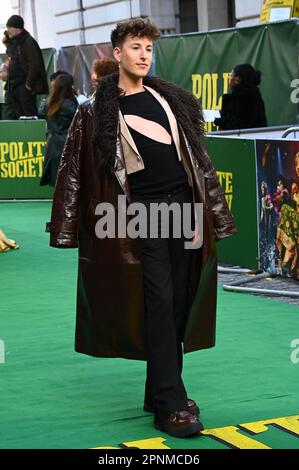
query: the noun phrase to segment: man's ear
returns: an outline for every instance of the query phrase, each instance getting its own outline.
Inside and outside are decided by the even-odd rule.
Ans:
[[[115,47],[113,50],[113,55],[116,61],[119,62],[120,62],[121,58],[121,49],[119,47]]]

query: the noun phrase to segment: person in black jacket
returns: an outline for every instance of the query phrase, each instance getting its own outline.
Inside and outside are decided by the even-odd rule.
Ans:
[[[16,119],[23,115],[28,116],[33,116],[37,115],[36,98],[36,94],[46,94],[49,92],[45,67],[41,50],[36,40],[24,28],[24,21],[22,17],[18,15],[13,15],[8,20],[6,25],[7,29],[4,33],[3,42],[7,49],[6,53],[11,58],[8,70],[7,95],[7,99],[13,104]]]
[[[249,64],[241,64],[234,67],[232,71],[230,82],[230,93],[223,95],[222,108],[220,113],[222,117],[214,119],[214,124],[218,126],[220,130],[240,129],[266,127],[267,121],[264,103],[258,87],[261,81],[261,72],[257,71]]]

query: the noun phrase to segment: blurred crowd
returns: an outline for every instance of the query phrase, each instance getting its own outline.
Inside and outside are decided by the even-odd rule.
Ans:
[[[91,83],[92,95],[88,97],[80,94],[75,90],[73,76],[65,70],[58,70],[50,76],[50,87],[49,87],[44,63],[41,50],[37,42],[24,28],[24,19],[18,15],[14,15],[8,19],[2,42],[6,45],[6,57],[0,68],[0,115],[2,120],[33,119],[45,119],[47,123],[47,143],[45,153],[44,165],[40,185],[46,185],[55,186],[57,174],[61,156],[69,127],[79,104],[88,99],[92,99],[98,83],[101,78],[118,70],[118,65],[114,59],[109,58],[95,59],[92,66],[91,77]],[[0,254],[20,247],[14,240],[8,239],[0,228]],[[44,95],[41,100],[37,100],[38,95]],[[36,101],[41,101],[38,107]]]

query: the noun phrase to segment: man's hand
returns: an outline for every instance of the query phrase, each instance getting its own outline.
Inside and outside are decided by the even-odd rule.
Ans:
[[[4,34],[2,39],[2,43],[5,45],[7,45],[7,44],[9,40],[9,36],[7,31],[5,30],[3,34]]]
[[[198,224],[196,221],[195,230],[194,236],[192,242],[192,246],[193,246],[198,242],[199,238],[199,229]]]
[[[26,89],[31,92],[32,92],[32,88],[30,88],[26,83],[25,85]]]

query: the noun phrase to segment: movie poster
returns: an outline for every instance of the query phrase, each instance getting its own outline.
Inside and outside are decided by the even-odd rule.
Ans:
[[[299,142],[283,140],[266,141],[257,139],[256,144],[257,164],[258,204],[260,259],[261,269],[279,275],[299,279],[299,263],[298,259],[299,245]]]

